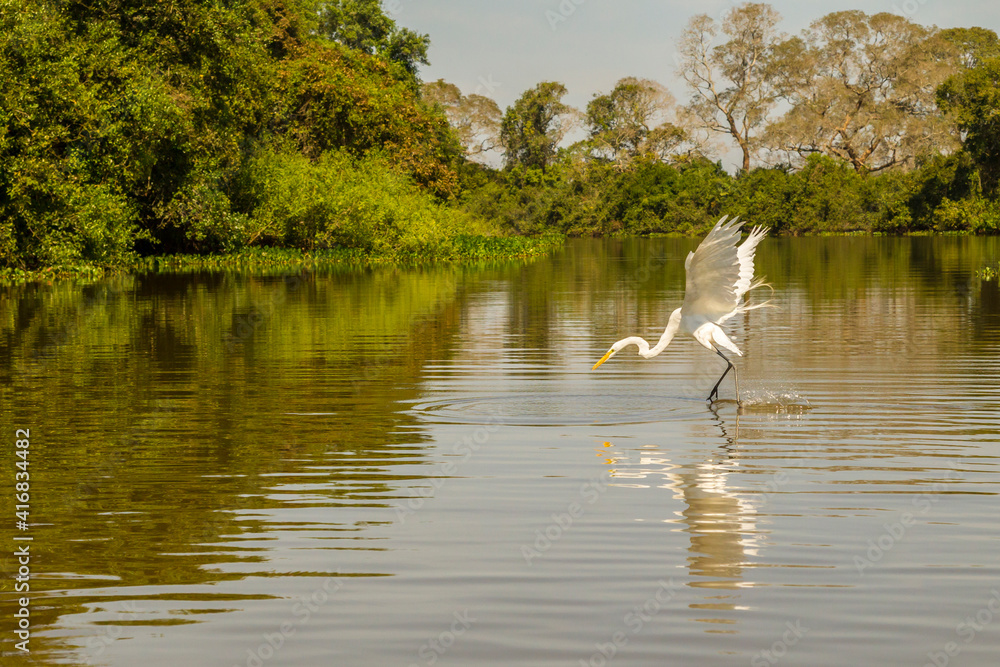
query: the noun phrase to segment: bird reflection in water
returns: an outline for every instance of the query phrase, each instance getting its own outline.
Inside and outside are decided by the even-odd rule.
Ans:
[[[682,524],[689,535],[687,566],[689,575],[688,587],[707,590],[702,602],[691,603],[689,608],[729,612],[745,610],[746,606],[740,604],[740,589],[754,585],[744,577],[748,559],[758,554],[758,516],[755,504],[746,496],[732,491],[729,477],[739,469],[738,444],[738,421],[731,426],[732,436],[727,431],[727,426],[713,409],[715,418],[711,433],[692,433],[695,439],[718,439],[720,429],[725,443],[703,461],[681,465],[670,460],[663,448],[650,445],[640,450],[637,462],[625,453],[618,454],[611,443],[606,442],[603,452],[606,463],[615,466],[611,476],[625,485],[648,487],[646,480],[659,476],[664,482],[658,486],[673,490],[674,498],[683,502],[683,508],[675,518],[666,518],[663,522]],[[714,626],[707,632],[736,632],[717,625],[734,625],[738,620],[731,614],[696,619]]]

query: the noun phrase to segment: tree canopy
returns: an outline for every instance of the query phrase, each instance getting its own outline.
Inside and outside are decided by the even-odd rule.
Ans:
[[[318,17],[320,31],[327,37],[348,47],[372,55],[379,56],[402,67],[415,83],[418,79],[419,65],[429,65],[427,54],[430,43],[430,37],[396,25],[395,21],[384,12],[381,0],[333,0],[321,4]]]
[[[777,100],[778,74],[774,66],[776,49],[783,38],[776,28],[781,16],[770,6],[763,3],[743,3],[727,12],[720,25],[706,14],[694,16],[684,31],[680,43],[680,74],[693,94],[689,108],[709,130],[728,135],[734,140],[742,153],[742,170],[749,171],[752,157],[760,147],[760,135]],[[718,45],[712,43],[720,32],[729,39]]]
[[[544,170],[554,160],[558,145],[567,131],[573,110],[561,101],[567,91],[563,84],[555,82],[543,82],[525,92],[505,113],[500,126],[500,140],[505,150],[507,166],[519,165]]]
[[[609,93],[595,96],[586,108],[586,118],[591,144],[598,155],[606,157],[622,167],[642,155],[650,155],[665,160],[687,137],[687,132],[667,119],[674,105],[673,97],[665,87],[655,81],[627,77],[618,81],[614,89]]]
[[[973,67],[949,77],[938,89],[938,100],[941,108],[955,120],[965,135],[964,146],[981,170],[984,189],[992,195],[996,195],[1000,184],[1000,56],[993,56],[983,60],[975,59]]]
[[[781,80],[781,96],[792,108],[769,126],[765,142],[772,148],[802,155],[820,153],[844,160],[861,174],[906,165],[913,167],[917,158],[937,152],[953,150],[958,144],[953,124],[942,117],[935,105],[935,89],[952,70],[954,52],[936,30],[920,26],[903,17],[887,13],[871,15],[853,10],[832,13],[813,23],[800,38],[791,39],[780,48],[782,54],[774,66]]]
[[[441,107],[455,131],[468,156],[473,157],[499,148],[500,142],[499,136],[502,113],[496,102],[488,97],[474,93],[464,96],[458,87],[441,79],[423,84],[422,91],[422,98],[429,103]]]
[[[71,0],[58,3],[19,0],[17,12],[9,4],[0,14],[0,156],[0,267],[28,267],[88,261],[115,263],[136,250],[164,252],[226,250],[254,243],[288,243],[296,221],[260,217],[268,183],[292,172],[279,170],[297,155],[313,160],[316,169],[344,169],[350,162],[320,157],[339,150],[356,160],[372,155],[443,200],[454,196],[458,186],[454,165],[461,149],[442,114],[424,105],[392,46],[402,33],[373,15],[376,5],[361,3],[369,12],[354,15],[359,29],[349,35],[342,20],[337,35],[357,48],[316,37],[314,26],[329,19],[333,6],[318,16],[293,0],[236,0],[225,4],[179,0],[168,5],[150,0],[108,0],[97,5]],[[259,160],[276,151],[288,159]],[[269,174],[259,171],[264,164],[280,171]],[[343,224],[331,217],[326,224]]]

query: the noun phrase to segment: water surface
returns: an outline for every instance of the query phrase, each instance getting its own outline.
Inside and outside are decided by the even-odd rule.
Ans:
[[[715,406],[703,400],[725,365],[691,340],[678,340],[654,361],[624,351],[594,373],[589,369],[613,341],[634,333],[655,340],[683,295],[683,260],[694,240],[574,241],[547,259],[493,265],[132,276],[82,286],[63,282],[0,291],[0,426],[8,441],[0,478],[12,488],[14,428],[31,428],[32,652],[27,658],[13,649],[13,540],[3,548],[2,664],[147,666],[378,665],[888,665],[995,665],[1000,649],[1000,292],[974,273],[1000,256],[996,238],[849,238],[766,239],[758,251],[758,269],[772,284],[771,306],[742,315],[728,330],[746,355],[738,362],[744,407],[738,410],[728,378]],[[14,499],[5,491],[0,506],[11,517]]]

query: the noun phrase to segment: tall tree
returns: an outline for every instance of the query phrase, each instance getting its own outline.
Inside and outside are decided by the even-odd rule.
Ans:
[[[958,51],[960,65],[967,69],[972,69],[977,67],[988,59],[1000,56],[1000,40],[994,31],[979,27],[970,28],[954,28],[942,30],[940,36],[955,47]]]
[[[680,73],[694,95],[689,108],[709,130],[730,135],[742,151],[742,170],[749,171],[752,155],[760,148],[759,135],[777,98],[775,73],[772,64],[774,48],[783,40],[776,28],[781,16],[769,5],[762,3],[744,3],[730,10],[723,19],[721,27],[710,17],[704,14],[693,17],[682,35],[680,46]],[[718,46],[712,44],[720,32],[729,39]]]
[[[500,147],[500,125],[502,113],[496,102],[491,98],[474,93],[467,96],[463,95],[457,86],[440,79],[434,82],[425,83],[422,88],[422,98],[427,102],[442,108],[469,156],[477,156]]]
[[[565,135],[573,115],[573,109],[561,101],[567,91],[563,84],[556,82],[543,82],[526,92],[505,112],[500,129],[500,141],[505,150],[505,160],[508,167],[518,165],[545,170],[555,157],[558,144]]]
[[[595,96],[587,106],[586,117],[591,143],[595,151],[623,167],[640,155],[651,155],[663,160],[687,138],[684,130],[668,120],[669,113],[674,104],[673,96],[659,83],[646,79],[627,77],[618,81],[614,89],[609,93]]]
[[[330,39],[366,53],[384,58],[400,65],[413,80],[417,80],[419,65],[429,65],[427,54],[430,43],[429,36],[419,34],[407,28],[401,28],[383,11],[381,0],[332,0],[321,5],[319,16],[320,32]]]
[[[938,89],[937,98],[941,107],[958,125],[964,136],[964,146],[979,168],[983,189],[992,196],[1000,192],[1000,57],[992,57],[980,63],[975,67],[950,76]]]
[[[934,90],[954,68],[954,50],[934,28],[927,28],[890,13],[868,15],[858,10],[834,12],[813,23],[800,40],[796,37],[780,46],[775,68],[782,73],[783,96],[792,108],[768,129],[767,142],[771,148],[804,156],[818,152],[845,160],[860,174],[914,166],[918,156],[953,148],[956,144],[955,125],[943,118],[935,104]]]

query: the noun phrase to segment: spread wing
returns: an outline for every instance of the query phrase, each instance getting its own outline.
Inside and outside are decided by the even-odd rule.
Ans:
[[[689,253],[685,261],[686,277],[686,288],[682,311],[685,317],[698,317],[720,324],[740,311],[740,302],[745,293],[760,283],[754,283],[754,256],[756,247],[766,234],[766,230],[759,227],[753,230],[745,242],[737,248],[743,224],[736,218],[727,222],[728,216],[723,216],[694,252]]]

